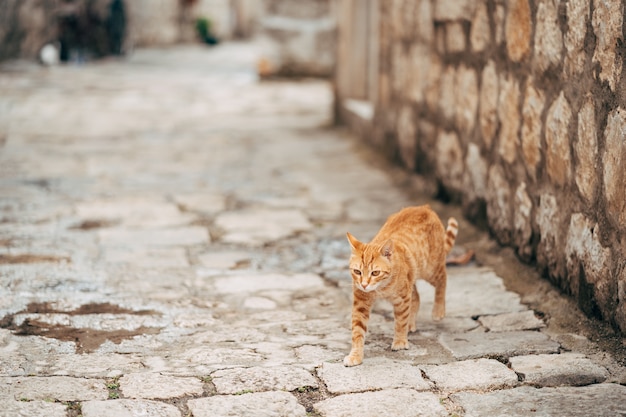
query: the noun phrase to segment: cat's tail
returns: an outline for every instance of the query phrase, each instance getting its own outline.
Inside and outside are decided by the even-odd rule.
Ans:
[[[448,225],[445,234],[445,239],[444,246],[446,253],[449,252],[454,245],[458,232],[458,224],[457,220],[453,217],[448,219]]]

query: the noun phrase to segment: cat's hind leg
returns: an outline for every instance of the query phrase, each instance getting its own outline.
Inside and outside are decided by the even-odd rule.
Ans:
[[[433,308],[432,313],[432,319],[435,321],[439,321],[444,318],[446,309],[445,308],[445,297],[447,281],[447,274],[445,266],[445,262],[438,270],[433,278],[432,283],[435,288],[435,296]]]
[[[419,310],[420,304],[420,298],[419,293],[417,289],[415,284],[413,287],[411,299],[411,304],[409,316],[409,332],[413,332],[417,330],[417,315]]]

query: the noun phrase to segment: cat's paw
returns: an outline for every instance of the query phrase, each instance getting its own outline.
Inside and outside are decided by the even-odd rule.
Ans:
[[[433,307],[432,314],[432,318],[434,321],[438,321],[442,320],[445,316],[445,306],[440,305],[436,305]]]
[[[409,349],[409,345],[408,341],[404,340],[405,341],[396,341],[394,340],[391,347],[392,351],[405,350]]]
[[[362,357],[358,357],[355,355],[349,355],[344,358],[343,362],[344,366],[349,367],[360,365],[362,362]]]

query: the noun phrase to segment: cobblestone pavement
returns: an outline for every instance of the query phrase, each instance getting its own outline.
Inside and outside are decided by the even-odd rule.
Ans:
[[[341,362],[350,349],[350,287],[346,230],[364,240],[371,238],[388,215],[403,206],[428,202],[407,192],[375,154],[362,150],[345,132],[330,127],[332,92],[326,81],[257,82],[253,69],[255,49],[249,44],[230,44],[211,49],[196,47],[137,51],[129,60],[45,69],[6,63],[0,72],[0,416],[329,416],[605,416],[626,415],[625,369],[609,354],[577,332],[551,330],[547,316],[531,310],[518,294],[508,291],[490,264],[449,267],[448,316],[440,323],[431,322],[432,288],[421,283],[422,309],[407,351],[391,352],[393,321],[390,306],[381,302],[374,308],[362,366],[347,369]],[[468,247],[481,236],[461,220],[459,243]],[[437,211],[455,210],[431,201]]]

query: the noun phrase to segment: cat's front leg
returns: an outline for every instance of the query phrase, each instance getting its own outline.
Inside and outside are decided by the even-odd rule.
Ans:
[[[364,339],[369,319],[371,307],[373,303],[373,296],[369,293],[365,293],[354,286],[353,293],[353,301],[351,326],[352,330],[352,347],[349,355],[344,358],[343,362],[345,366],[355,366],[361,364],[363,360],[364,343]]]
[[[409,320],[411,316],[411,296],[403,298],[394,303],[394,337],[391,349],[394,351],[408,349],[409,345],[408,340]]]

